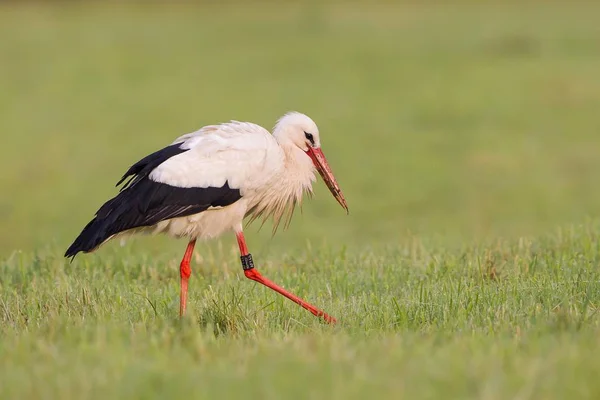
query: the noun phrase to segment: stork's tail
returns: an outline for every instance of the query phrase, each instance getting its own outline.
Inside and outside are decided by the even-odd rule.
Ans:
[[[78,252],[88,253],[93,251],[112,236],[110,228],[112,220],[111,222],[108,218],[100,219],[96,217],[87,224],[79,235],[66,251],[64,256],[68,258],[74,259]]]

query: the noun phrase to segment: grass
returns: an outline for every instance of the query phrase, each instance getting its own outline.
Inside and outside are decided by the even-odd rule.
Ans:
[[[590,2],[450,4],[431,3],[389,5],[334,4],[203,6],[100,6],[3,4],[0,8],[0,147],[4,150],[0,165],[0,398],[365,398],[557,399],[598,397],[600,258],[599,118],[600,32],[597,27],[598,6]],[[101,203],[115,192],[114,184],[130,164],[179,135],[203,125],[231,119],[250,120],[271,128],[276,118],[292,108],[308,113],[320,126],[324,149],[348,200],[351,214],[347,217],[321,183],[287,230],[272,238],[269,229],[247,228],[248,243],[261,273],[338,318],[338,326],[326,326],[300,307],[243,278],[232,236],[197,247],[190,286],[189,316],[178,320],[178,263],[186,243],[163,238],[137,238],[122,248],[116,242],[69,264],[61,254]]]
[[[600,316],[598,225],[561,232],[542,240],[505,243],[453,252],[433,250],[418,245],[374,253],[366,251],[356,255],[319,250],[286,260],[284,269],[267,263],[263,268],[275,280],[326,309],[341,320],[336,327],[326,326],[296,305],[239,277],[237,261],[230,256],[197,268],[191,288],[190,314],[182,321],[177,320],[177,297],[176,262],[143,261],[133,256],[84,261],[77,267],[69,266],[58,256],[15,257],[5,263],[2,278],[2,336],[0,366],[4,383],[0,388],[1,398],[211,398],[216,397],[297,398],[363,398],[369,394],[387,398],[595,398],[600,392],[597,381]]]

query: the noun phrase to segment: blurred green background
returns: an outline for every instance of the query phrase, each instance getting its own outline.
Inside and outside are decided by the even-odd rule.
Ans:
[[[431,2],[244,2],[177,4],[107,2],[0,3],[0,379],[0,398],[215,398],[241,397],[306,399],[392,398],[529,399],[599,398],[598,393],[600,211],[600,2],[529,1]],[[130,165],[181,135],[207,125],[234,119],[254,121],[269,129],[289,109],[307,113],[319,124],[323,147],[350,205],[348,217],[320,181],[289,229],[272,238],[269,224],[256,234],[258,224],[246,230],[250,249],[264,275],[337,317],[341,324],[329,327],[289,301],[243,278],[233,236],[196,247],[187,318],[177,318],[179,292],[178,265],[186,242],[162,237],[136,238],[122,251],[117,241],[68,265],[61,255],[103,202],[118,192],[114,185]]]
[[[415,235],[448,244],[536,234],[596,217],[600,211],[600,27],[598,2],[462,2],[388,3],[315,1],[296,3],[230,3],[226,5],[92,4],[3,3],[0,7],[0,222],[0,254],[49,246],[63,251],[104,201],[116,193],[114,184],[131,164],[180,135],[206,125],[234,119],[254,121],[270,129],[280,115],[291,109],[309,114],[320,126],[323,146],[348,200],[351,215],[347,216],[319,181],[314,200],[306,202],[288,231],[271,238],[270,227],[246,230],[254,253],[293,251],[307,242],[354,248],[398,243]],[[150,254],[165,251],[175,258],[185,245],[161,238],[143,238],[132,245]],[[234,239],[226,237],[222,243],[234,247]]]

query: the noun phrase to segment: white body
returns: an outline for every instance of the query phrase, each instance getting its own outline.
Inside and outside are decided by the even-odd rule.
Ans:
[[[284,116],[272,134],[262,127],[252,123],[234,121],[218,125],[210,125],[176,139],[173,143],[182,143],[182,147],[190,150],[170,158],[152,171],[149,178],[154,181],[180,187],[222,187],[227,180],[230,187],[240,190],[242,198],[229,206],[209,209],[194,215],[166,220],[142,231],[155,234],[163,233],[176,237],[204,240],[214,238],[228,231],[241,232],[243,219],[248,215],[254,219],[258,217],[274,217],[275,230],[285,215],[288,224],[295,206],[300,203],[304,192],[312,192],[312,184],[315,180],[315,168],[312,161],[301,148],[290,142],[285,130],[292,118],[302,119],[304,124],[307,117],[302,114],[295,113]],[[311,130],[319,133],[315,125]]]

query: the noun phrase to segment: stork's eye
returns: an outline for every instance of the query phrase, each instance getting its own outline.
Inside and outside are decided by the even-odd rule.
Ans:
[[[306,139],[309,140],[312,145],[316,144],[314,143],[314,139],[312,134],[307,132],[304,132],[305,134]]]

